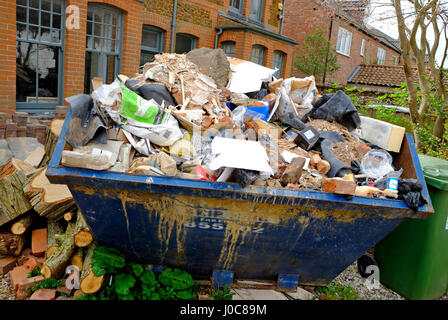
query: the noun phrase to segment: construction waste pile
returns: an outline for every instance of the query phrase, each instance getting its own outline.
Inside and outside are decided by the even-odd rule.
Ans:
[[[66,100],[71,104],[72,116],[66,139],[72,149],[62,153],[62,166],[144,175],[194,179],[220,183],[233,182],[244,188],[250,185],[273,188],[283,188],[304,191],[321,191],[344,195],[403,199],[413,210],[424,203],[421,184],[415,180],[400,179],[403,169],[393,167],[393,154],[399,153],[406,129],[360,115],[348,96],[341,91],[334,94],[318,95],[314,77],[303,78],[273,79],[274,70],[249,62],[226,57],[222,50],[202,48],[191,51],[188,55],[170,54],[157,55],[154,62],[145,64],[142,73],[133,78],[121,75],[111,84],[102,84],[102,79],[92,79],[92,95],[77,95]]]

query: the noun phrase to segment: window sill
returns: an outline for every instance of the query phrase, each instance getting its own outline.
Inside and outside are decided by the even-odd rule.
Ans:
[[[351,58],[351,56],[350,55],[340,51],[336,50],[336,53],[342,55],[346,57]]]
[[[258,19],[253,17],[249,17],[248,22],[264,28],[265,27],[263,22],[262,22]]]
[[[234,9],[230,7],[227,12],[228,15],[238,18],[242,20],[246,21],[246,17],[241,13],[243,12],[236,10],[238,9]]]

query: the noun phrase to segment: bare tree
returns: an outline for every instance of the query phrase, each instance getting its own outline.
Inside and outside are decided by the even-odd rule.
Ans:
[[[448,97],[444,81],[444,71],[443,67],[447,58],[448,44],[445,40],[444,48],[440,48],[442,36],[448,41],[447,27],[448,23],[448,0],[389,0],[389,2],[377,3],[376,7],[387,6],[393,7],[393,14],[385,14],[383,19],[395,18],[397,23],[404,69],[409,96],[409,107],[412,121],[415,126],[414,134],[417,147],[421,147],[417,131],[424,126],[425,117],[430,107],[429,101],[435,90],[442,106],[437,118],[433,131],[434,136],[441,138],[444,133],[444,127],[447,120],[446,114],[448,110]],[[415,89],[413,63],[414,58],[420,86],[421,94]],[[437,62],[436,55],[441,49],[443,54],[441,61]],[[429,32],[434,33],[434,39],[428,39]],[[420,102],[417,101],[420,95]]]

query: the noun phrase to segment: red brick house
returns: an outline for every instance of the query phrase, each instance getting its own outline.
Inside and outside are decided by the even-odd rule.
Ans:
[[[282,35],[282,0],[193,0],[189,1],[179,0],[119,0],[0,0],[1,15],[0,20],[0,42],[2,62],[0,66],[0,112],[11,113],[22,111],[33,113],[53,112],[56,106],[63,104],[66,97],[90,91],[90,79],[99,76],[109,83],[120,73],[131,76],[138,72],[140,66],[159,52],[187,52],[196,47],[222,47],[228,55],[256,62],[268,67],[279,68],[278,76],[290,76],[292,72],[292,61],[297,41]]]
[[[331,75],[326,75],[324,84],[323,79],[316,79],[322,85],[327,85],[336,82],[343,85],[347,85],[347,80],[357,67],[362,64],[376,64],[389,66],[398,65],[400,61],[401,52],[396,41],[378,30],[372,28],[370,29],[364,24],[363,15],[369,2],[365,0],[353,1],[335,1],[340,6],[332,5],[332,1],[312,0],[289,1],[285,12],[284,31],[285,35],[293,38],[301,44],[309,33],[315,33],[316,29],[320,29],[324,31],[330,41],[332,48],[336,50],[337,58],[340,69]],[[298,76],[305,76],[296,70],[294,74]],[[360,3],[360,5],[353,7],[353,3]]]
[[[298,45],[307,35],[318,27],[328,31],[333,46],[339,48],[338,59],[342,67],[336,74],[327,77],[326,83],[338,82],[344,84],[355,68],[363,62],[369,64],[376,61],[380,47],[385,53],[380,57],[386,66],[398,61],[399,50],[382,38],[367,30],[357,18],[359,12],[348,14],[352,8],[329,15],[321,1],[308,0],[156,0],[31,0],[0,0],[0,30],[0,54],[2,61],[0,68],[0,112],[11,113],[18,111],[53,114],[56,106],[64,104],[65,98],[77,94],[91,92],[90,79],[99,76],[109,83],[120,73],[131,76],[138,72],[140,66],[162,52],[186,52],[197,47],[223,48],[227,55],[255,62],[268,67],[280,69],[276,77],[289,77],[296,73],[293,63]]]

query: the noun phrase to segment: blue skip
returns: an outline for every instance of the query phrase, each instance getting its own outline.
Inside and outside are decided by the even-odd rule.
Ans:
[[[234,183],[213,183],[205,181],[104,172],[62,167],[60,162],[66,142],[65,138],[71,113],[69,112],[47,173],[48,178],[54,183],[67,184],[84,216],[97,242],[120,250],[136,262],[180,268],[193,274],[211,277],[214,271],[226,271],[237,279],[255,279],[278,280],[280,285],[287,289],[295,285],[326,285],[347,267],[399,225],[406,218],[425,219],[434,212],[411,135],[405,137],[400,155],[396,157],[395,166],[404,169],[403,178],[418,178],[424,185],[423,195],[429,202],[416,213],[409,209],[403,201],[357,197],[348,200],[343,196],[320,192],[301,192],[294,190],[262,188],[253,186],[243,189]]]

